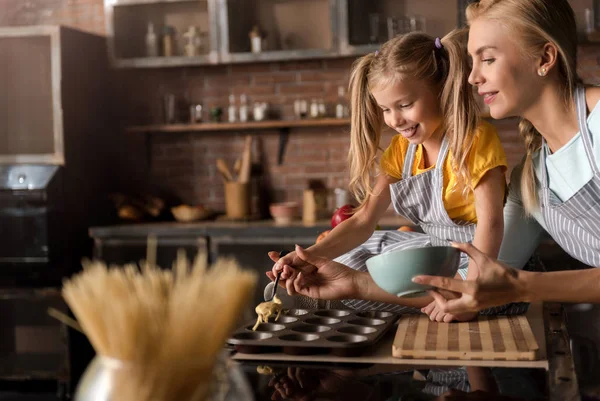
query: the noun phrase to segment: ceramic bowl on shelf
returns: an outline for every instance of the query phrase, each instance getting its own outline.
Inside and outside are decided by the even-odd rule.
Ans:
[[[274,203],[269,206],[270,213],[273,218],[278,225],[284,225],[289,224],[295,219],[296,219],[299,213],[299,204],[296,202],[283,202],[281,203]]]
[[[192,206],[183,204],[170,209],[176,221],[181,222],[192,222],[200,220],[206,217],[209,213],[209,211],[203,207],[199,206]]]

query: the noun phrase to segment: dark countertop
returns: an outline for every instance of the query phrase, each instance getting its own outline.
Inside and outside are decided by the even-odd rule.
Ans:
[[[322,232],[331,228],[329,220],[322,220],[311,226],[304,225],[300,219],[288,225],[276,225],[273,220],[264,220],[244,222],[233,222],[225,220],[214,220],[189,223],[167,222],[113,225],[113,226],[90,227],[89,232],[90,237],[97,239],[109,238],[140,237],[146,237],[151,234],[161,237],[197,237],[201,236],[216,237],[224,237],[228,236],[237,237],[316,237]],[[399,217],[388,217],[380,220],[380,228],[386,230],[394,230],[403,225],[409,224],[406,220]]]

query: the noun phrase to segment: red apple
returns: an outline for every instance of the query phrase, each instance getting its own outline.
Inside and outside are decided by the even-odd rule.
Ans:
[[[334,228],[339,224],[352,216],[354,207],[349,204],[347,204],[337,209],[334,213],[331,220],[331,227]]]

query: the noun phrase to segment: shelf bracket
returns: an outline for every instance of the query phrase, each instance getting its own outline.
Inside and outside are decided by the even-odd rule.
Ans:
[[[279,140],[278,155],[278,159],[277,161],[278,165],[282,165],[288,140],[289,138],[290,129],[288,128],[281,128],[279,132]]]

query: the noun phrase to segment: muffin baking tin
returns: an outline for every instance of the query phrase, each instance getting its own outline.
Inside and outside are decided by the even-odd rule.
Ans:
[[[392,312],[372,311],[337,310],[328,309],[320,310],[292,309],[281,315],[276,322],[272,320],[268,323],[262,323],[257,327],[256,331],[252,331],[255,321],[248,322],[233,333],[228,342],[233,345],[238,352],[247,353],[267,353],[282,352],[287,354],[296,355],[324,354],[329,353],[340,356],[357,356],[376,343],[397,320],[398,316]]]

